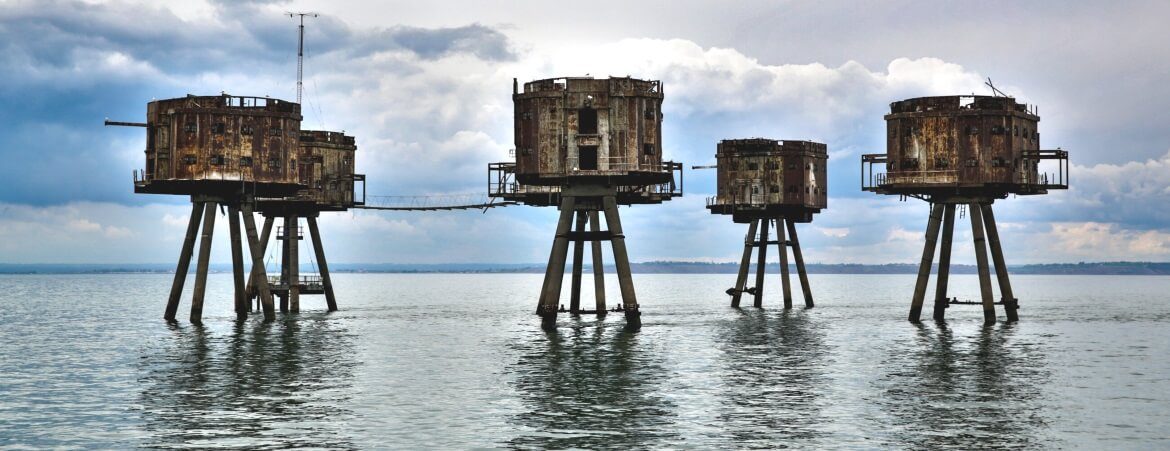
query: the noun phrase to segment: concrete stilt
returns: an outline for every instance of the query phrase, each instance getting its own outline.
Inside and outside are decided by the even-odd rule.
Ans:
[[[231,245],[234,288],[235,310],[237,314],[237,319],[241,321],[247,319],[249,308],[249,301],[246,295],[246,287],[245,283],[243,253],[241,238],[240,214],[238,205],[229,204],[229,225]]]
[[[580,311],[580,300],[582,276],[583,257],[584,247],[584,240],[578,238],[574,240],[573,255],[573,270],[571,283],[570,304],[569,310],[572,315],[578,315]],[[576,214],[576,218],[574,230],[579,233],[585,232],[585,224],[587,220],[587,213],[579,210]]]
[[[568,234],[572,225],[576,202],[574,197],[562,195],[560,218],[546,271],[544,289],[541,296],[538,311],[542,318],[542,329],[550,331],[556,329],[556,320],[568,248]]]
[[[202,233],[200,239],[200,245],[193,296],[190,314],[190,322],[201,325],[201,319],[211,247],[214,230],[216,202],[205,202]]]
[[[338,310],[337,304],[322,242],[317,222],[315,217],[310,216],[306,218],[308,223],[310,234],[318,265],[326,299],[328,311],[332,312]]]
[[[955,217],[955,204],[945,204],[941,243],[939,254],[938,274],[933,314],[933,319],[937,321],[943,321],[949,304],[948,292],[949,274]]]
[[[971,221],[974,239],[976,259],[977,263],[985,324],[990,325],[996,322],[992,289],[986,252],[987,247],[984,232],[984,225],[980,205],[972,202],[969,206],[971,217]]]
[[[785,220],[793,253],[794,261],[796,265],[805,303],[805,308],[813,308],[814,304],[810,285],[809,283],[800,245],[796,230],[794,221],[790,220]]]
[[[271,321],[275,319],[274,305],[263,260],[264,251],[258,237],[252,210],[251,203],[246,203],[241,206],[242,214],[252,262],[254,285],[257,289],[266,321]]]
[[[767,244],[769,236],[769,226],[770,220],[764,219],[760,221],[760,235],[758,243],[758,250],[756,280],[755,291],[753,301],[753,306],[757,308],[762,308],[763,290],[765,280]]]
[[[920,321],[920,315],[928,283],[941,221],[942,212],[945,207],[941,204],[931,204],[931,211],[926,234],[926,241],[913,297],[911,309],[909,315],[909,321],[916,323]]]
[[[280,278],[281,284],[287,287],[290,283],[289,272],[290,268],[289,261],[289,246],[291,233],[289,223],[289,217],[283,217],[283,226],[282,224],[283,235],[278,236],[278,240],[281,240],[281,261]],[[283,293],[278,295],[280,299],[279,306],[281,313],[288,313],[288,290]]]
[[[260,238],[260,251],[261,255],[267,252],[267,246],[270,240],[274,221],[272,217],[265,217],[263,228]],[[255,285],[252,277],[255,272],[254,267],[253,270],[249,272],[247,284],[247,297],[249,300],[254,299],[258,299]],[[259,302],[257,302],[257,308],[259,308]]]
[[[779,254],[779,259],[783,297],[783,309],[792,309],[792,296],[790,282],[790,274],[788,262],[788,242],[785,234],[784,219],[779,217],[776,221],[776,232]]]
[[[991,204],[981,205],[986,230],[986,234],[996,272],[1007,321],[1011,322],[1018,321],[1018,305],[1010,284],[1009,273],[1004,259],[997,228]]]
[[[606,316],[606,310],[604,272],[601,240],[593,240],[591,244],[591,252],[594,280],[595,301],[596,314],[599,316]],[[597,211],[588,211],[588,218],[591,231],[595,233],[600,231],[599,215]]]
[[[289,309],[292,313],[299,313],[299,307],[300,284],[299,265],[299,243],[301,236],[299,226],[299,218],[291,214],[287,220],[291,227],[286,230],[286,235],[289,245],[289,280],[288,285]]]
[[[731,307],[735,308],[739,308],[742,295],[744,291],[748,275],[749,267],[751,263],[751,256],[755,241],[759,220],[753,220],[750,224],[747,234],[745,238],[743,255],[740,264],[736,284],[732,291]]]
[[[165,321],[174,321],[176,316],[178,307],[193,251],[196,238],[203,213],[203,202],[193,201],[188,227],[176,269],[169,298],[164,315]]]
[[[614,254],[615,265],[622,297],[627,330],[637,330],[641,328],[640,312],[634,288],[629,260],[615,197],[611,194],[603,197],[604,212],[611,237],[611,244]]]

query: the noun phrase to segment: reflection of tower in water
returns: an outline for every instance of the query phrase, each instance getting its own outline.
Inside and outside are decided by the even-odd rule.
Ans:
[[[720,427],[738,447],[775,447],[781,445],[804,447],[813,446],[824,433],[824,425],[829,422],[822,417],[821,392],[828,384],[824,368],[828,352],[820,329],[807,314],[799,312],[782,312],[746,311],[741,318],[721,324],[718,340],[721,344],[724,375],[719,377],[723,394],[717,420]]]
[[[140,409],[148,436],[141,445],[149,447],[189,446],[210,446],[242,440],[248,443],[263,443],[274,448],[285,448],[310,444],[325,447],[352,447],[341,426],[350,412],[340,406],[345,399],[324,398],[324,393],[334,393],[349,386],[354,365],[352,336],[323,317],[303,317],[283,323],[238,323],[222,333],[204,327],[174,328],[171,339],[158,349],[150,349],[141,360],[145,375],[141,382]]]
[[[886,373],[878,382],[882,396],[875,398],[890,417],[882,429],[889,432],[887,447],[921,446],[927,449],[1018,448],[1043,442],[1045,438],[1039,435],[1044,429],[1042,389],[1049,377],[1041,351],[1018,339],[1012,326],[982,327],[978,336],[957,340],[945,325],[933,330],[920,325],[916,342],[923,348],[907,352],[904,346],[897,347],[882,364]]]
[[[522,352],[518,363],[511,365],[515,374],[514,385],[527,410],[513,417],[512,422],[521,428],[531,430],[530,434],[512,438],[509,446],[547,449],[580,448],[646,448],[678,436],[670,426],[673,422],[671,401],[656,395],[656,383],[667,376],[667,371],[657,354],[640,347],[638,336],[602,327],[577,323],[569,333],[549,334],[547,340],[521,340]]]

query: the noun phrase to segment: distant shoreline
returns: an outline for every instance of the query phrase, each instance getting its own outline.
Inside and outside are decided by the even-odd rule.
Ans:
[[[330,264],[333,273],[382,273],[497,274],[544,273],[544,265],[533,263],[521,264],[340,264]],[[1084,262],[1074,263],[1008,265],[1011,274],[1062,275],[1170,275],[1170,262]],[[0,274],[170,274],[174,272],[173,264],[0,264]],[[643,274],[732,274],[737,273],[738,263],[658,262],[632,263],[632,272]],[[808,264],[809,274],[917,274],[918,264],[898,263],[874,265],[852,264]],[[955,274],[976,274],[975,265],[952,265],[951,272]],[[212,264],[210,270],[215,273],[230,273],[230,264]],[[768,264],[769,272],[779,272],[779,264]],[[302,272],[316,272],[311,266],[302,264]],[[606,266],[606,273],[614,273],[613,266]],[[585,271],[591,271],[591,267],[585,266]]]

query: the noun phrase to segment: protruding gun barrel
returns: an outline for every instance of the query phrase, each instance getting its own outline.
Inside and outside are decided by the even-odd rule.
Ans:
[[[130,122],[116,121],[112,121],[107,118],[104,122],[104,126],[118,126],[141,127],[148,127],[147,123]]]

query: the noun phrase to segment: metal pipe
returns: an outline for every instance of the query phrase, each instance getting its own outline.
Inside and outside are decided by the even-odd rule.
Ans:
[[[172,287],[164,315],[165,321],[174,321],[188,270],[200,222],[204,211],[202,202],[193,201],[188,227],[173,280]]]
[[[322,241],[317,222],[315,217],[310,216],[306,218],[308,225],[316,257],[320,270],[320,274],[325,293],[328,311],[332,312],[338,309],[329,271],[325,253],[323,249]]]
[[[805,303],[805,308],[813,308],[814,304],[810,285],[808,279],[806,270],[798,237],[795,226],[795,222],[789,219],[786,223],[792,250],[800,281]]]
[[[194,324],[201,324],[201,319],[211,247],[213,238],[216,202],[205,202],[202,233],[200,239],[200,246],[197,264],[197,269],[190,315],[190,322]]]
[[[759,220],[753,220],[750,224],[744,243],[744,250],[740,264],[735,287],[732,294],[731,307],[735,308],[739,308],[743,291],[744,291],[748,275],[749,267],[751,263],[751,257],[757,230],[759,224]]]
[[[996,317],[994,307],[994,302],[986,252],[986,243],[983,220],[980,206],[976,203],[969,204],[976,256],[982,301],[984,313],[985,325],[990,325],[996,323]]]
[[[945,313],[949,305],[948,290],[951,255],[956,206],[952,204],[945,204],[941,246],[939,253],[938,279],[937,281],[933,317],[937,321],[944,321]]]
[[[788,243],[785,234],[785,229],[782,224],[785,220],[779,217],[776,221],[776,228],[777,242],[779,250],[779,258],[783,296],[783,303],[784,309],[792,309],[792,300],[787,248]]]
[[[1010,284],[1009,274],[1003,254],[991,203],[981,206],[989,245],[999,285],[1005,312],[1009,322],[1018,321],[1018,305]]]
[[[941,221],[944,205],[932,203],[926,235],[926,240],[913,296],[911,309],[909,315],[909,321],[916,323],[920,321],[920,315],[928,283]]]
[[[641,326],[639,306],[637,301],[626,247],[615,196],[611,194],[603,197],[604,212],[611,236],[611,246],[613,250],[615,261],[615,266],[619,281],[619,286],[622,296],[627,330],[638,330]]]
[[[770,220],[766,219],[760,220],[761,226],[761,230],[759,240],[757,243],[758,247],[758,251],[756,273],[756,283],[753,301],[753,306],[757,308],[762,308],[762,304],[766,269],[766,259],[767,245],[769,234],[769,224]]]
[[[591,254],[594,278],[596,310],[598,316],[606,316],[606,310],[604,271],[601,240],[593,240],[591,244]],[[600,232],[599,214],[596,210],[588,212],[590,230],[595,234]]]

